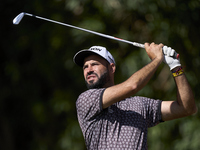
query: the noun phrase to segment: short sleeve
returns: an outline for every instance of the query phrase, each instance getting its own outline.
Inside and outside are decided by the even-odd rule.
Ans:
[[[101,113],[102,109],[102,96],[105,89],[90,89],[83,93],[79,96],[76,102],[76,106],[77,110],[78,119],[82,129],[84,130],[85,126],[87,128],[85,125],[84,127],[81,125],[84,125],[88,123],[94,119],[95,119],[95,117]]]
[[[145,125],[148,127],[152,127],[156,125],[161,122],[162,122],[161,107],[162,100],[157,100],[145,97],[137,96],[134,97],[131,97],[126,99],[126,100],[119,102],[120,104],[120,108],[127,111],[132,111],[137,113],[141,115],[140,118],[141,116],[144,120]]]
[[[160,100],[156,100],[148,98],[145,98],[144,101],[145,105],[144,105],[146,113],[146,115],[147,123],[148,127],[152,127],[156,125],[161,122],[162,122],[161,107],[161,105],[162,101]]]

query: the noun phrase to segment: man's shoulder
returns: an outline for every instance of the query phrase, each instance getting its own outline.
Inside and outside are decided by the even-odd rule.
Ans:
[[[157,100],[159,99],[153,99],[148,97],[140,96],[136,96],[132,97],[126,99],[136,100],[143,101],[143,102],[148,101]]]
[[[79,95],[79,97],[82,96],[89,96],[89,95],[101,93],[104,89],[105,88],[101,88],[99,89],[90,89],[83,92]]]
[[[130,97],[125,99],[125,101],[124,99],[125,103],[136,105],[138,105],[144,107],[153,105],[157,103],[161,103],[162,101],[158,99],[154,99],[146,97],[140,96],[133,96],[135,97]]]
[[[92,111],[96,113],[96,112],[100,112],[102,109],[102,97],[104,89],[92,89],[88,90],[80,94],[76,102],[77,112],[81,113],[81,112],[85,114],[85,113],[89,112],[93,112]]]
[[[105,88],[102,88],[98,89],[91,89],[87,90],[80,94],[77,100],[78,101],[80,99],[87,99],[91,97],[94,97],[101,96],[103,91],[105,90]]]
[[[143,102],[142,103],[149,100],[149,98],[140,96],[135,96],[127,98],[124,100],[128,101],[132,101],[137,103],[139,101]]]

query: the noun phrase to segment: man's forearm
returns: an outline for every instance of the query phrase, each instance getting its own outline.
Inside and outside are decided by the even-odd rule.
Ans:
[[[177,101],[179,105],[183,107],[183,114],[187,116],[188,115],[190,115],[196,112],[197,111],[196,107],[193,93],[191,88],[187,80],[185,75],[183,73],[182,75],[175,77],[175,81],[177,86]]]
[[[114,103],[115,103],[122,100],[135,94],[145,86],[151,78],[157,69],[159,65],[160,65],[164,58],[162,49],[163,45],[164,44],[160,44],[158,45],[154,43],[148,44],[150,43],[145,43],[145,49],[149,57],[152,61],[144,67],[135,73],[128,79],[122,83],[108,88],[104,91],[103,98],[102,97],[103,108],[106,108]]]
[[[128,83],[135,83],[135,84],[137,88],[136,88],[134,93],[133,94],[137,93],[140,90],[147,84],[152,77],[155,72],[160,64],[161,64],[162,61],[157,59],[153,59],[155,60],[152,60],[149,64],[145,66],[141,69],[135,73],[133,74],[131,78],[128,79],[133,81],[131,82],[128,81]]]
[[[155,72],[162,61],[163,60],[158,59],[154,59],[148,64],[144,67],[135,73],[128,79],[122,83],[108,88],[105,91],[103,95],[103,101],[102,99],[103,107],[104,108],[106,108],[114,103],[115,103],[122,100],[135,94],[145,86],[151,78]]]
[[[163,121],[167,121],[179,118],[188,116],[193,114],[197,112],[197,108],[195,104],[194,96],[191,88],[188,82],[184,73],[180,73],[182,74],[175,77],[174,78],[175,82],[177,86],[177,100],[175,101],[163,101],[161,107],[162,119]],[[177,69],[176,67],[175,71]],[[180,68],[179,66],[178,68]],[[173,69],[172,71],[174,71]]]

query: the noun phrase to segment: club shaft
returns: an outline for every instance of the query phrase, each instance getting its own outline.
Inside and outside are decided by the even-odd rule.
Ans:
[[[122,39],[112,36],[100,33],[86,29],[85,29],[78,27],[68,24],[60,22],[45,18],[38,16],[32,15],[34,14],[25,13],[25,15],[31,16],[36,18],[44,20],[55,23],[66,26],[80,30],[94,34],[104,37],[115,40],[131,44],[138,47],[143,48],[144,48],[144,45],[139,43],[133,42],[126,40]]]
[[[40,19],[54,23],[62,25],[76,29],[80,30],[94,34],[107,38],[123,42],[134,45],[134,46],[142,48],[145,48],[144,44],[136,43],[138,42],[133,42],[126,40],[122,39],[112,36],[100,33],[86,29],[78,27],[68,24],[53,20],[45,18],[31,14],[27,13],[22,13],[18,15],[13,21],[14,24],[18,24],[21,20],[23,17],[23,15],[26,15]],[[179,58],[179,54],[177,53],[175,53],[173,57],[178,59]]]

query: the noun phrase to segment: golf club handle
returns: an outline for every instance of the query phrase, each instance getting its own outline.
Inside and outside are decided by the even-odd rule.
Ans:
[[[144,48],[145,48],[144,44],[136,43],[137,42],[132,42],[133,45],[137,47]],[[174,59],[178,59],[179,57],[179,55],[176,51],[173,56]]]
[[[179,59],[179,54],[175,51],[173,56],[171,56],[175,59]],[[164,52],[163,48],[162,47],[163,53],[165,56]]]
[[[175,52],[173,56],[174,59],[179,59],[179,53],[177,53]]]

